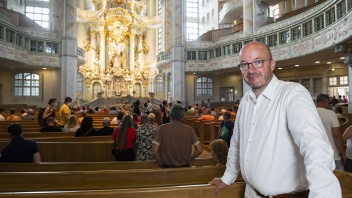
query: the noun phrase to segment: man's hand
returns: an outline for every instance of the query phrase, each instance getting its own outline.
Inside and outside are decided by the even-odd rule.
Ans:
[[[208,183],[212,185],[213,185],[217,186],[216,187],[213,192],[214,196],[215,195],[221,190],[224,188],[226,188],[228,185],[223,182],[220,178],[214,178],[213,180]]]
[[[345,165],[347,163],[347,159],[346,155],[340,155],[341,157],[341,161],[342,165]]]

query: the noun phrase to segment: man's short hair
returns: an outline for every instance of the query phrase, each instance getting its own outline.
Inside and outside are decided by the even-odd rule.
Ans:
[[[155,120],[155,114],[154,113],[150,113],[148,116],[148,118],[150,122],[154,122]]]
[[[176,104],[175,106],[174,104],[170,112],[170,117],[173,119],[171,120],[180,121],[184,118],[183,117],[185,112],[183,107],[180,105]]]
[[[118,120],[122,120],[123,116],[124,118],[124,114],[120,109],[117,114],[117,118]]]
[[[13,107],[10,111],[11,114],[15,114],[16,113],[16,109],[14,108]]]
[[[65,100],[65,102],[71,102],[72,100],[72,98],[68,97],[66,97]]]
[[[109,127],[111,124],[110,118],[106,117],[103,119],[103,126],[105,127]]]
[[[163,105],[167,105],[167,101],[165,100],[163,100],[163,103],[162,101]]]
[[[4,108],[0,108],[0,113],[5,111],[5,109]]]
[[[339,106],[335,106],[335,109],[334,107],[335,112],[342,114],[342,108]]]
[[[48,102],[49,105],[54,102],[56,102],[56,98],[50,98]]]
[[[33,109],[28,109],[27,111],[27,115],[34,115],[34,113]]]
[[[47,123],[54,123],[55,122],[55,118],[54,117],[50,117],[47,119]]]
[[[17,123],[12,123],[14,124],[9,125],[7,129],[8,133],[12,134],[10,135],[14,137],[19,136],[22,134],[22,128],[21,124]]]
[[[191,109],[193,107],[190,105],[188,105],[188,109]]]
[[[143,124],[148,123],[148,114],[142,113],[140,116],[140,122]]]
[[[329,102],[330,100],[329,96],[326,94],[318,94],[316,98],[316,103],[321,102]]]

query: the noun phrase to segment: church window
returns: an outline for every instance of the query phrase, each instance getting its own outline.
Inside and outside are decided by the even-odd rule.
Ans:
[[[187,60],[196,60],[196,51],[187,51]]]
[[[324,15],[319,15],[321,16],[316,17],[314,20],[315,31],[319,31],[323,29],[324,27]]]
[[[81,74],[77,74],[77,78],[76,81],[77,79],[76,90],[77,95],[81,95],[82,97],[83,93],[83,76]]]
[[[303,24],[303,37],[307,36],[311,34],[312,34],[313,30],[312,32],[312,21],[308,21],[308,22]]]
[[[325,13],[326,15],[326,24],[327,26],[330,25],[335,22],[335,8],[333,8],[329,10]]]
[[[200,51],[198,52],[199,60],[207,60],[207,51]]]
[[[337,19],[339,19],[344,15],[346,14],[346,2],[347,1],[343,0],[341,2],[336,5],[337,13]]]
[[[300,39],[301,35],[301,28],[302,27],[299,26],[295,27],[291,29],[292,41]]]
[[[274,35],[269,35],[267,38],[268,42],[268,46],[271,47],[278,45],[277,44],[277,34],[272,34]]]
[[[26,73],[19,73],[15,75],[14,90],[14,95],[17,96],[39,96],[39,81],[40,79],[38,74]]]
[[[203,97],[212,96],[213,94],[213,83],[211,78],[205,77],[200,77],[196,79],[196,96],[199,97]]]
[[[45,7],[30,6],[26,6],[26,16],[31,19],[35,21],[35,22],[41,26],[46,29],[48,29],[50,28],[49,23],[49,8]]]
[[[9,29],[6,29],[6,41],[13,43],[15,43],[15,32]]]
[[[156,76],[155,80],[156,84],[155,83],[156,87],[156,94],[157,98],[162,98],[163,96],[164,91],[163,90],[163,79],[161,75],[157,75],[159,76]]]

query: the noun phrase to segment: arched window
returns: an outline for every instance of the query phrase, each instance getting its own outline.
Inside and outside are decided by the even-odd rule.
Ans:
[[[93,85],[93,97],[94,99],[97,98],[97,95],[100,91],[101,93],[101,87],[99,83],[97,82],[96,81]]]
[[[39,81],[40,79],[38,74],[26,73],[19,73],[15,75],[14,91],[14,95],[17,96],[39,96]]]
[[[164,94],[163,87],[163,79],[161,75],[158,75],[158,77],[157,75],[155,79],[156,83],[156,94],[157,98],[163,98],[163,92]]]
[[[83,94],[83,76],[81,74],[77,74],[76,90],[76,94],[79,96],[82,96]]]
[[[198,77],[196,81],[196,96],[201,97],[205,97],[212,96],[213,94],[212,79],[207,77]]]
[[[134,86],[134,90],[133,88],[134,93],[134,97],[138,98],[141,97],[141,87],[140,83],[136,83]]]
[[[172,89],[172,78],[171,73],[168,73],[167,78],[167,91],[171,93]]]

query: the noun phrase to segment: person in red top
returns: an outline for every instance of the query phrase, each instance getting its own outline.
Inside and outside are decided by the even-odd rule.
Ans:
[[[118,161],[133,161],[135,160],[135,156],[133,148],[136,140],[136,132],[134,128],[132,126],[132,120],[131,116],[124,116],[122,120],[121,121],[121,125],[120,125],[114,129],[112,136],[114,140],[114,151],[113,155],[115,156],[115,160]]]

